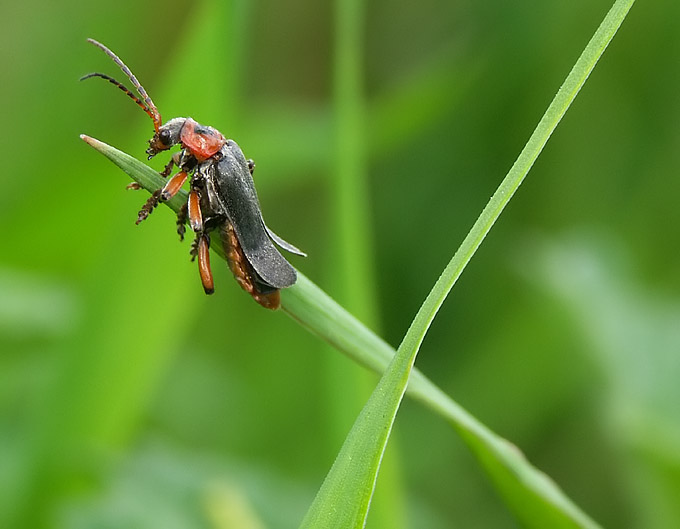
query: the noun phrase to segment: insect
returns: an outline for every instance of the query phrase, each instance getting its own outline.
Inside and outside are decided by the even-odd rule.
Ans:
[[[240,286],[265,308],[276,309],[280,304],[279,289],[293,285],[297,279],[296,271],[277,249],[275,245],[295,254],[305,256],[304,252],[279,237],[265,225],[253,181],[254,162],[246,159],[238,145],[214,128],[201,125],[189,117],[174,118],[164,123],[158,110],[146,91],[123,61],[107,47],[93,39],[87,39],[90,43],[100,48],[118,65],[141,97],[137,96],[124,85],[108,75],[96,72],[85,75],[80,80],[97,77],[108,81],[128,95],[153,120],[154,134],[146,151],[149,159],[177,145],[181,146],[160,173],[164,177],[168,177],[175,166],[179,169],[167,182],[164,187],[155,191],[139,211],[136,225],[145,220],[157,205],[175,196],[189,178],[190,190],[187,201],[178,212],[177,231],[182,241],[187,221],[195,234],[191,249],[192,260],[197,258],[200,277],[206,295],[215,292],[209,252],[211,237],[217,234],[222,245],[230,268]],[[128,188],[140,188],[135,183]]]

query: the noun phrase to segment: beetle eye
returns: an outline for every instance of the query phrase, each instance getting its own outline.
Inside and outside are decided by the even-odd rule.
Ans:
[[[167,146],[170,145],[171,141],[171,134],[169,130],[166,129],[159,132],[159,140],[162,144]]]

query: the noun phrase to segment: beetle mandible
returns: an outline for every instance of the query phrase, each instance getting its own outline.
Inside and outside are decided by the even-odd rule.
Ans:
[[[264,223],[252,176],[255,166],[253,160],[247,160],[237,144],[212,127],[201,125],[189,117],[174,118],[164,123],[157,108],[141,84],[120,58],[104,45],[93,39],[87,39],[90,43],[102,49],[121,69],[141,97],[137,96],[121,83],[106,74],[96,72],[85,75],[81,80],[93,77],[105,79],[126,93],[153,120],[154,134],[146,151],[149,159],[179,144],[180,150],[174,153],[160,175],[169,177],[175,165],[179,171],[170,178],[164,187],[154,192],[138,213],[137,224],[145,220],[158,204],[168,200],[178,193],[186,181],[190,179],[190,190],[187,201],[178,212],[177,231],[183,240],[187,220],[195,235],[191,250],[192,259],[197,258],[200,277],[206,295],[214,293],[214,283],[210,263],[209,250],[212,232],[218,232],[229,266],[238,283],[263,307],[275,309],[280,305],[279,289],[293,285],[297,278],[296,271],[277,249],[273,243],[288,251],[305,257],[303,252],[276,235]],[[129,188],[140,188],[135,183]]]

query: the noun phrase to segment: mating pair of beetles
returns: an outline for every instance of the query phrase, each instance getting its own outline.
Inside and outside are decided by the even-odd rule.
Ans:
[[[273,243],[290,252],[304,256],[303,252],[279,237],[264,224],[252,177],[254,166],[253,160],[246,160],[239,146],[212,127],[201,125],[191,118],[174,118],[164,124],[155,105],[135,76],[119,57],[104,45],[92,39],[87,39],[90,43],[102,49],[122,70],[139,94],[141,99],[114,78],[102,73],[91,73],[80,79],[99,77],[112,83],[135,101],[153,121],[155,132],[146,151],[149,158],[176,145],[182,148],[174,154],[160,175],[168,177],[175,165],[179,171],[170,178],[164,187],[154,192],[139,212],[136,224],[146,219],[156,206],[177,194],[191,174],[188,200],[178,212],[177,230],[182,240],[187,220],[195,235],[191,250],[192,260],[197,257],[200,277],[206,294],[214,293],[214,283],[209,258],[210,233],[218,232],[229,266],[238,283],[264,308],[277,309],[280,304],[279,289],[293,285],[297,278],[296,271],[277,249]],[[140,188],[135,183],[130,188]]]

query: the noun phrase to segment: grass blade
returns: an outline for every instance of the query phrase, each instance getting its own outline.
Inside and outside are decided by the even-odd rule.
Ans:
[[[407,386],[417,349],[401,348],[394,357],[353,426],[343,445],[341,450],[301,525],[301,529],[334,528],[360,528],[364,527],[380,466],[393,424],[400,404]]]

